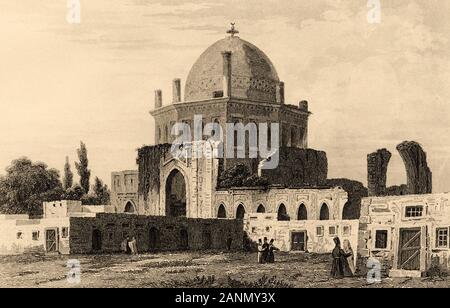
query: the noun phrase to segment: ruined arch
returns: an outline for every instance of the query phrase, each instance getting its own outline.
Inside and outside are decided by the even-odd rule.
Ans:
[[[173,169],[167,178],[166,183],[166,216],[173,217],[187,217],[187,190],[186,181],[184,176],[179,169]]]
[[[298,209],[297,216],[297,220],[303,221],[301,220],[307,220],[308,218],[308,214],[306,206],[302,202],[299,207]]]

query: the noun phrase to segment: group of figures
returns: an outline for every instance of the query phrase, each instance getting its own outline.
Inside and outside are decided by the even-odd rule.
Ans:
[[[269,243],[267,237],[265,237],[263,241],[259,238],[258,245],[258,263],[260,264],[269,263],[273,263],[275,262],[275,258],[274,251],[279,250],[279,249],[274,246],[274,239],[271,239]]]
[[[132,237],[131,240],[128,236],[122,241],[121,245],[121,249],[123,253],[128,254],[136,255],[138,254],[137,243],[136,237]]]
[[[344,240],[342,248],[340,239],[338,237],[334,238],[334,239],[335,247],[332,252],[332,256],[333,260],[332,263],[331,274],[330,272],[332,278],[341,279],[345,277],[352,277],[355,275],[354,254],[353,250],[348,240]]]

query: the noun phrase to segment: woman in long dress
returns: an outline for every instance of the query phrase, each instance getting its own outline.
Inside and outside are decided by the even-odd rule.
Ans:
[[[352,254],[346,254],[342,248],[341,247],[340,239],[338,237],[334,238],[335,246],[335,247],[332,252],[332,259],[333,257],[331,273],[330,274],[332,278],[341,279],[345,277],[348,277],[349,274],[347,257],[348,257]]]
[[[347,264],[348,268],[346,269],[344,263],[344,276],[349,277],[355,275],[356,269],[355,270],[354,259],[354,253],[349,240],[345,239],[343,243],[343,252],[344,250],[345,254],[349,254],[351,255],[347,257]]]

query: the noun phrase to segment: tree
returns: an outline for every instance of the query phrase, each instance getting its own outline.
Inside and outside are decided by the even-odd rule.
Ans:
[[[96,204],[101,205],[105,205],[109,204],[110,198],[110,192],[108,186],[103,183],[97,176],[95,180],[93,187],[94,194],[96,198],[97,202]]]
[[[20,158],[12,162],[10,166],[6,169],[7,175],[0,177],[0,212],[7,214],[28,214],[32,216],[42,215],[42,203],[46,201],[55,201],[60,199],[63,192],[62,185],[59,176],[59,172],[54,169],[48,169],[47,165],[40,162],[34,163],[27,158]]]
[[[63,189],[67,191],[69,189],[73,186],[73,175],[69,161],[69,157],[66,157],[66,162],[64,168]]]
[[[61,198],[64,200],[67,200],[80,201],[84,195],[84,191],[82,187],[78,184],[66,190]]]
[[[85,144],[82,142],[80,142],[80,147],[77,151],[79,162],[75,162],[75,165],[77,170],[80,177],[80,185],[83,189],[85,194],[89,194],[90,184],[90,178],[91,172],[88,168],[88,161],[87,150]]]

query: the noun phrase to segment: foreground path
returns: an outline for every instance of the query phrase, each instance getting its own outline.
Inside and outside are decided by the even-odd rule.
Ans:
[[[148,254],[137,256],[113,255],[87,256],[26,256],[0,257],[0,287],[50,287],[54,288],[89,287],[107,287],[111,288],[122,287],[207,287],[285,287],[308,288],[322,287],[326,288],[347,287],[394,287],[398,288],[421,287],[425,288],[436,287],[450,287],[450,280],[435,282],[423,279],[384,279],[382,284],[372,286],[368,285],[365,278],[352,278],[340,280],[332,280],[328,278],[329,268],[329,256],[321,256],[298,254],[277,254],[277,263],[260,265],[256,263],[256,254],[234,253],[187,253],[176,253]],[[77,285],[68,284],[66,277],[68,270],[66,266],[69,259],[78,259],[81,264],[81,283]]]

